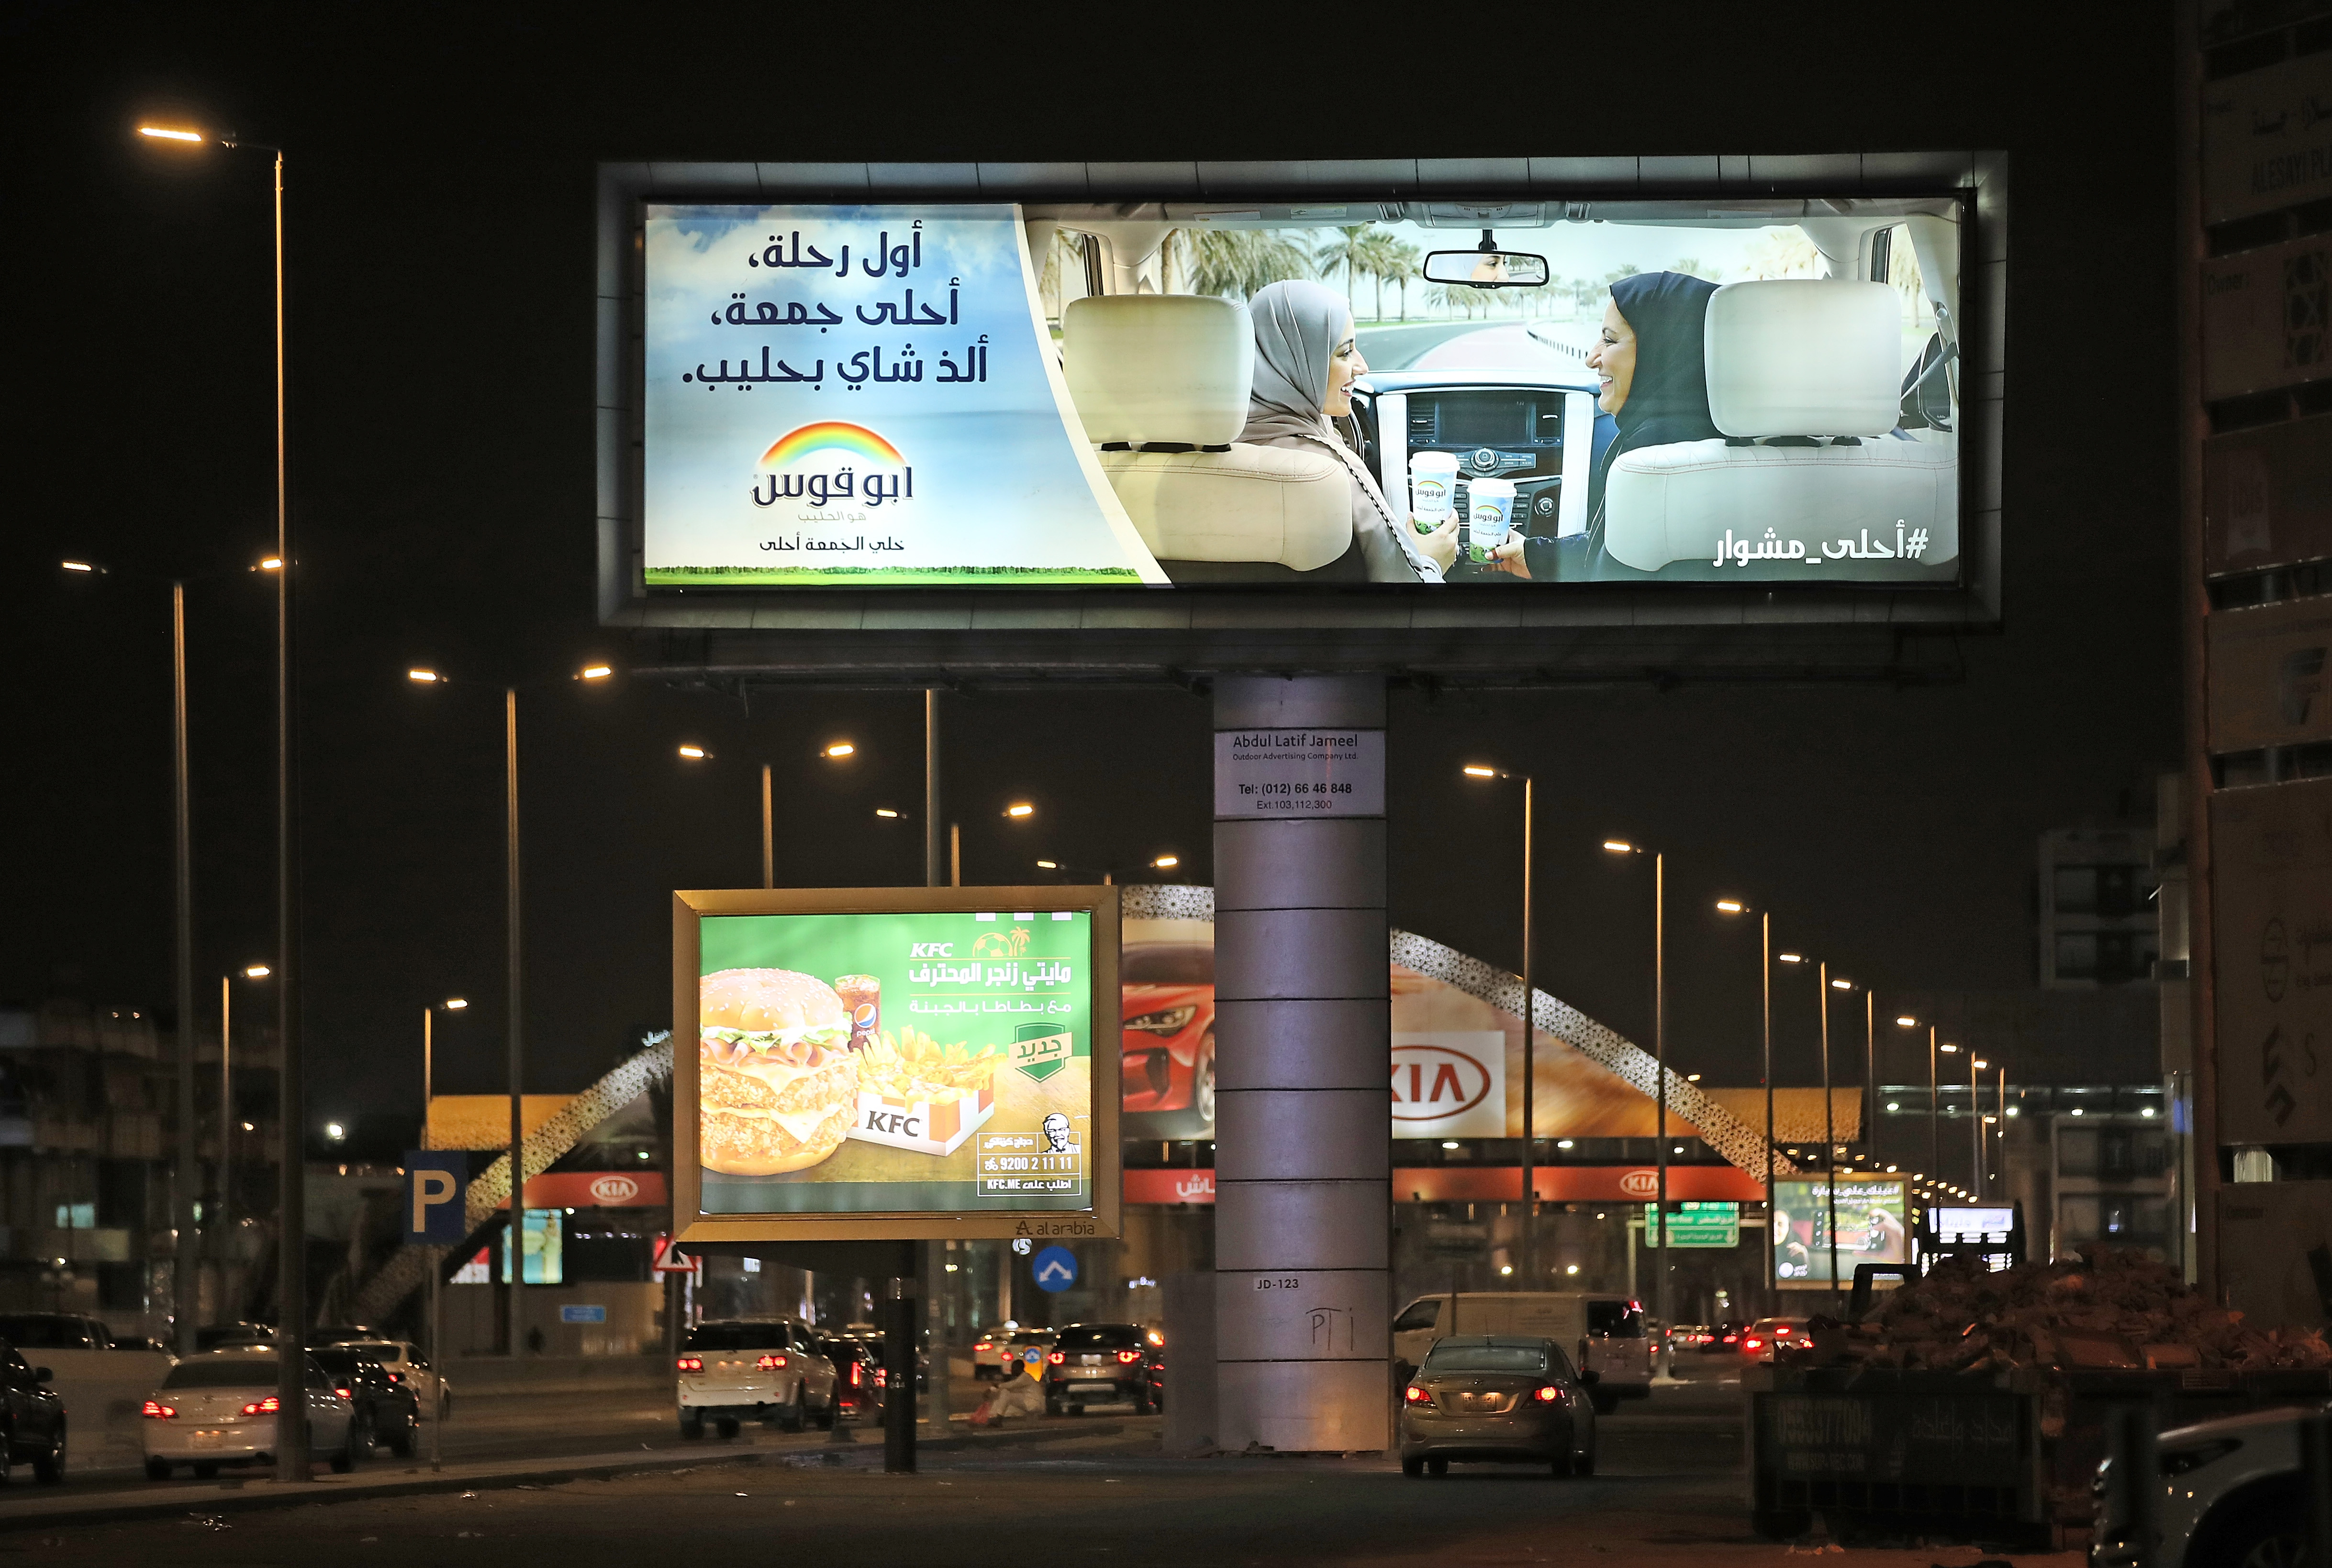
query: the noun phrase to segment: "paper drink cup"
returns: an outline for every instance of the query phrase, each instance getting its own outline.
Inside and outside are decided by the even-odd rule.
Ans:
[[[1454,512],[1456,480],[1458,465],[1456,456],[1445,453],[1427,452],[1413,455],[1409,462],[1410,509],[1421,531],[1427,532],[1447,521]]]
[[[1468,539],[1477,560],[1486,559],[1488,552],[1505,542],[1511,531],[1515,487],[1511,481],[1484,478],[1472,481],[1468,488]]]

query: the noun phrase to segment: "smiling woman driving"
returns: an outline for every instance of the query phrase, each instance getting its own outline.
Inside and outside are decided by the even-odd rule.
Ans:
[[[1617,428],[1607,447],[1600,439],[1588,496],[1589,525],[1584,533],[1560,539],[1537,537],[1509,540],[1492,552],[1491,565],[1514,576],[1538,580],[1574,580],[1626,574],[1606,559],[1603,544],[1606,478],[1620,454],[1638,448],[1720,437],[1708,406],[1704,339],[1707,304],[1717,285],[1689,274],[1662,272],[1632,275],[1613,283],[1597,342],[1584,362],[1598,377],[1597,407]]]
[[[1440,583],[1456,552],[1454,523],[1420,535],[1413,531],[1405,510],[1397,515],[1366,466],[1332,422],[1351,414],[1352,384],[1368,368],[1357,348],[1351,310],[1343,299],[1321,284],[1298,281],[1274,283],[1256,292],[1249,303],[1257,348],[1248,417],[1240,443],[1331,453],[1345,469],[1350,480],[1353,547],[1343,559],[1318,570],[1322,578],[1352,577],[1373,582]]]

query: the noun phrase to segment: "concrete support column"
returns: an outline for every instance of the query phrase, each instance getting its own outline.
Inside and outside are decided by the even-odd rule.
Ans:
[[[1390,1445],[1390,1007],[1382,758],[1384,684],[1371,677],[1222,677],[1217,681],[1216,969],[1218,1448],[1238,1451],[1257,1444],[1278,1451],[1380,1450]],[[1359,761],[1333,765],[1339,789],[1326,810],[1257,811],[1235,789],[1270,770],[1228,760],[1228,731],[1365,737]],[[1285,777],[1305,778],[1304,765],[1286,764]]]

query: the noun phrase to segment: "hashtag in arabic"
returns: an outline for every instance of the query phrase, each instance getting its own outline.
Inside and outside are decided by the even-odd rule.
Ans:
[[[1906,553],[1914,559],[1920,559],[1928,543],[1928,532],[1924,529],[1916,529],[1910,534]]]

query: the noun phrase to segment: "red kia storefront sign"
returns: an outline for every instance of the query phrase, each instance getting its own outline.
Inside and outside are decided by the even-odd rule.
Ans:
[[[1511,1200],[1522,1196],[1518,1167],[1402,1167],[1392,1171],[1392,1190],[1396,1202]],[[1541,1200],[1650,1202],[1658,1194],[1658,1176],[1654,1168],[1555,1166],[1535,1169],[1534,1185]],[[1214,1200],[1214,1172],[1210,1170],[1171,1169],[1129,1169],[1124,1171],[1123,1200],[1134,1204],[1211,1204]],[[1668,1185],[1669,1200],[1763,1201],[1764,1190],[1754,1177],[1732,1166],[1669,1166]]]
[[[662,1171],[558,1171],[530,1177],[525,1185],[525,1202],[529,1208],[610,1208],[660,1207],[668,1202],[666,1181]]]

